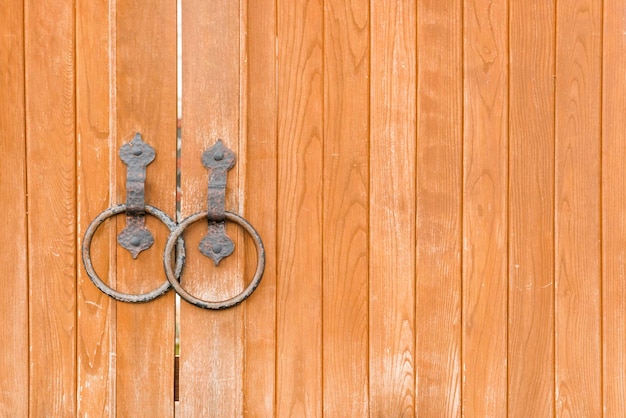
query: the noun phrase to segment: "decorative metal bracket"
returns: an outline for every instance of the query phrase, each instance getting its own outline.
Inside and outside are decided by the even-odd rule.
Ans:
[[[209,171],[208,194],[208,209],[189,216],[180,222],[176,228],[171,231],[165,246],[163,262],[167,279],[181,298],[197,307],[218,310],[233,307],[248,298],[255,290],[261,281],[265,266],[265,250],[260,235],[246,219],[239,215],[225,210],[225,196],[227,173],[235,164],[236,160],[235,153],[223,145],[223,141],[219,140],[214,145],[202,154],[202,163]],[[238,294],[228,299],[217,301],[203,300],[193,295],[183,288],[180,280],[173,269],[171,255],[175,247],[177,240],[181,238],[185,229],[192,224],[205,219],[208,220],[208,234],[200,241],[199,250],[206,256],[212,259],[217,267],[221,260],[231,254],[234,249],[234,242],[225,234],[225,221],[235,223],[245,231],[251,237],[256,249],[257,257],[257,266],[253,277],[244,290]]]
[[[91,221],[85,232],[82,243],[82,259],[87,274],[97,288],[114,299],[125,302],[136,303],[148,302],[167,292],[172,287],[186,301],[198,307],[206,309],[224,309],[232,307],[242,302],[252,294],[261,282],[265,266],[265,250],[260,235],[246,219],[239,215],[225,210],[225,197],[227,173],[235,164],[236,160],[235,154],[220,141],[203,153],[202,158],[203,165],[209,170],[208,195],[208,210],[199,212],[189,216],[177,224],[166,213],[155,207],[145,204],[144,199],[146,168],[155,158],[155,150],[143,141],[140,134],[136,134],[131,142],[120,148],[120,157],[127,166],[126,190],[126,204],[117,204],[103,211]],[[225,234],[225,220],[237,224],[252,238],[257,254],[257,266],[253,277],[244,290],[232,297],[218,301],[207,301],[192,295],[183,288],[180,280],[185,260],[185,246],[182,233],[189,225],[204,219],[208,219],[208,232],[199,245],[200,251],[214,261],[215,265],[234,251],[234,242]],[[124,213],[127,217],[126,226],[117,237],[118,243],[130,252],[135,259],[140,252],[151,247],[154,242],[153,235],[145,228],[145,214],[153,216],[166,225],[170,232],[164,248],[163,263],[167,280],[157,288],[148,292],[137,294],[119,292],[105,283],[95,271],[91,259],[91,242],[97,230],[107,219],[117,216]],[[172,258],[174,253],[176,257],[174,264]]]
[[[143,141],[140,133],[136,133],[132,141],[121,147],[119,154],[121,159],[127,166],[126,189],[126,226],[120,233],[117,238],[119,244],[130,252],[135,260],[139,253],[151,247],[154,242],[153,236],[145,226],[145,190],[146,168],[155,158],[155,149]]]
[[[210,148],[205,151],[202,155],[202,163],[209,170],[208,193],[208,209],[207,213],[208,225],[208,232],[199,245],[199,249],[202,254],[212,259],[217,266],[222,259],[233,253],[234,249],[234,244],[231,238],[225,233],[225,195],[227,176],[227,172],[234,167],[236,160],[234,152],[227,148],[220,139]]]

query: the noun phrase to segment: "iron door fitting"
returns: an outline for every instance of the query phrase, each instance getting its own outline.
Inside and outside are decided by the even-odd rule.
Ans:
[[[227,172],[235,166],[236,155],[219,140],[202,154],[202,163],[209,170],[207,210],[191,215],[177,224],[166,213],[155,207],[145,204],[145,183],[147,167],[156,158],[156,151],[137,133],[130,142],[122,146],[119,153],[122,160],[127,165],[126,188],[126,203],[110,207],[102,212],[91,221],[84,235],[82,245],[82,258],[84,267],[89,277],[96,287],[109,296],[122,302],[141,303],[153,300],[165,293],[172,287],[186,301],[196,306],[207,309],[224,309],[237,305],[249,297],[259,285],[265,268],[265,250],[260,236],[251,224],[241,216],[225,210],[225,196],[227,177]],[[182,234],[187,227],[203,218],[208,221],[208,232],[199,245],[200,252],[213,260],[216,267],[221,260],[234,252],[235,244],[225,231],[225,221],[231,221],[242,227],[253,239],[257,254],[257,268],[251,281],[243,291],[234,297],[220,301],[208,301],[197,298],[186,291],[182,286],[180,280],[185,261],[185,246]],[[119,292],[106,284],[96,273],[91,261],[91,243],[94,235],[98,228],[105,220],[122,213],[126,214],[126,226],[117,237],[118,243],[130,252],[133,259],[137,259],[138,255],[152,246],[154,242],[153,234],[145,227],[145,214],[154,216],[166,225],[170,232],[164,249],[163,262],[167,280],[157,288],[149,292],[141,294],[130,294]],[[177,254],[172,268],[172,253]]]

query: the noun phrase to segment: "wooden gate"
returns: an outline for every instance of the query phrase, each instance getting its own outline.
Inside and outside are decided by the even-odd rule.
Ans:
[[[179,11],[175,0],[0,0],[0,130],[1,296],[0,415],[4,417],[415,417],[624,417],[626,408],[626,0],[183,0]],[[227,209],[245,216],[258,229],[267,249],[264,280],[251,298],[235,308],[217,312],[175,303],[174,291],[146,304],[117,303],[96,289],[85,272],[80,256],[81,240],[90,221],[106,208],[124,201],[125,170],[116,153],[138,131],[158,152],[148,170],[145,200],[178,220],[206,208],[207,173],[200,163],[201,152],[220,138],[239,155],[227,187]],[[135,260],[114,241],[125,220],[120,215],[100,228],[91,247],[95,268],[110,285],[127,292],[145,292],[163,282],[162,253],[169,231],[149,216],[156,245]],[[256,255],[251,240],[232,224],[227,229],[238,245],[235,254],[216,268],[196,250],[204,227],[198,222],[185,236],[188,252],[182,282],[194,295],[215,300],[238,293],[254,272]],[[177,73],[182,74],[181,146],[177,164]],[[177,47],[177,15],[182,21],[182,35]],[[182,68],[177,71],[177,49],[182,50]]]

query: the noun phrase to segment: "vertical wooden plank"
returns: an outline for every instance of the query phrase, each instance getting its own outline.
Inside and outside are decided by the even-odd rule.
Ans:
[[[369,247],[370,303],[370,407],[372,416],[410,417],[415,415],[415,229],[416,213],[415,209],[416,117],[416,1],[399,2],[373,1],[371,5],[371,34],[370,157]]]
[[[626,39],[623,34],[626,29],[626,3],[622,1],[604,2],[603,40],[602,119],[602,202],[602,282],[603,376],[603,410],[606,417],[626,415],[626,343],[626,263],[626,176],[626,116],[624,112],[626,105],[626,85],[624,81],[626,77]]]
[[[29,291],[30,399],[29,413],[33,416],[74,416],[76,404],[75,376],[76,266],[75,182],[74,19],[73,1],[38,2],[30,0],[25,3],[25,70],[26,116],[28,212],[33,215],[28,218]]]
[[[77,173],[77,217],[79,245],[89,224],[101,211],[118,202],[113,201],[111,191],[114,176],[116,152],[114,112],[109,111],[115,102],[114,90],[111,83],[115,64],[114,55],[110,53],[114,46],[114,23],[110,22],[116,8],[112,2],[93,2],[89,0],[76,2],[76,73]],[[115,416],[115,305],[109,297],[100,291],[92,284],[81,263],[77,269],[77,408],[79,416]],[[115,221],[110,221],[100,227],[92,242],[91,251],[93,264],[98,275],[113,286],[111,279],[115,270]]]
[[[276,327],[276,227],[277,165],[276,35],[276,0],[247,0],[247,65],[244,70],[248,77],[246,94],[247,100],[247,117],[243,122],[247,124],[245,188],[245,207],[246,217],[256,228],[263,240],[266,252],[266,268],[261,284],[245,304],[245,354],[243,391],[245,416],[262,418],[275,416]],[[257,260],[255,251],[247,241],[245,270],[247,278],[252,277]]]
[[[28,280],[27,257],[26,170],[26,146],[24,124],[25,111],[24,94],[24,26],[23,1],[0,2],[0,96],[0,135],[3,139],[3,149],[0,155],[0,206],[5,222],[0,231],[0,238],[5,245],[0,255],[0,276],[4,278],[0,308],[0,316],[4,322],[0,330],[0,339],[3,343],[0,352],[0,416],[28,416]]]
[[[506,416],[507,412],[507,175],[508,156],[507,83],[508,76],[507,1],[471,0],[464,5],[464,169],[463,208],[463,377],[462,398],[464,415],[480,417],[489,416]]]
[[[602,0],[564,0],[558,1],[557,14],[556,74],[555,217],[555,252],[556,262],[555,281],[555,353],[556,415],[561,416],[602,416],[601,380],[601,350],[600,343],[601,323],[600,274],[601,270],[600,249],[601,228],[600,223],[600,101]]]
[[[239,0],[206,1],[182,1],[182,69],[183,75],[181,176],[182,198],[181,212],[183,217],[207,208],[207,189],[208,173],[200,161],[202,153],[220,139],[237,154],[237,164],[228,176],[226,210],[243,214],[239,209],[243,202],[243,182],[239,173],[246,173],[245,149],[240,147],[240,122],[242,110],[240,106],[240,30],[245,26],[241,21]],[[180,310],[180,416],[233,417],[241,416],[243,408],[243,306],[217,312],[207,311],[190,305],[183,301]],[[216,301],[230,298],[242,290],[244,271],[240,230],[230,223],[227,229],[229,236],[236,242],[236,251],[216,268],[212,261],[199,253],[197,246],[207,229],[206,222],[197,222],[185,236],[188,252],[183,283],[188,292],[202,299]]]
[[[369,9],[367,1],[330,0],[325,2],[324,35],[324,149],[323,272],[323,381],[324,417],[368,416],[368,362],[368,197],[369,71]]]
[[[462,61],[462,1],[442,2],[438,0],[418,1],[417,24],[418,66],[417,89],[417,123],[418,127],[416,181],[417,186],[416,261],[417,266],[416,299],[416,416],[433,416],[460,417],[461,410],[461,277],[462,149],[463,82]]]
[[[509,385],[509,417],[551,416],[554,409],[554,304],[554,123],[554,70],[555,2],[542,0],[511,3],[509,20],[510,24],[509,161],[509,304],[508,351]]]
[[[156,159],[147,167],[146,186],[146,203],[157,207],[173,218],[175,212],[176,168],[176,3],[168,0],[160,0],[155,2],[130,1],[117,3],[115,28],[116,36],[116,133],[115,154],[117,189],[116,202],[124,202],[126,193],[125,188],[126,167],[119,158],[118,153],[121,146],[131,140],[136,132],[141,132],[145,141],[156,150]],[[174,341],[174,296],[172,292],[146,304],[116,303],[117,320],[116,359],[117,363],[116,406],[117,416],[172,416],[174,407],[173,393]],[[162,264],[163,250],[168,233],[168,229],[153,217],[147,216],[146,225],[156,239],[150,250],[142,252],[135,261],[128,251],[117,245],[117,289],[122,292],[143,293],[158,287],[165,279]],[[124,215],[117,218],[118,233],[124,228],[126,220]]]
[[[323,2],[319,0],[296,1],[278,0],[278,128],[277,281],[277,406],[277,416],[322,417],[322,256],[323,130],[322,120],[323,114]]]

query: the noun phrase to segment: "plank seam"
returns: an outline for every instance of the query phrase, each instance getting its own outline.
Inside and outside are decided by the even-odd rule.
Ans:
[[[510,281],[511,277],[510,254],[511,250],[510,239],[510,192],[511,188],[510,169],[510,142],[511,134],[510,113],[511,105],[510,101],[511,81],[510,73],[511,61],[511,42],[510,38],[511,24],[511,10],[510,3],[507,2],[506,44],[507,48],[506,53],[507,60],[506,61],[506,96],[506,112],[507,118],[506,122],[507,126],[506,130],[507,134],[506,142],[507,146],[506,183],[507,187],[505,200],[506,222],[506,288],[505,298],[506,300],[506,324],[504,332],[505,334],[505,353],[506,371],[505,408],[507,417],[510,409],[510,363],[509,358],[510,304]]]
[[[321,124],[320,135],[322,144],[321,151],[321,202],[320,219],[321,223],[320,234],[321,239],[320,248],[321,259],[320,266],[320,288],[319,292],[320,326],[319,336],[320,342],[320,349],[318,355],[318,362],[320,370],[319,380],[317,389],[320,391],[319,409],[323,417],[324,411],[324,383],[325,379],[324,360],[324,317],[324,292],[325,272],[326,264],[324,258],[325,250],[325,224],[326,226],[325,208],[326,200],[324,183],[326,170],[326,118],[326,90],[327,86],[326,73],[326,57],[325,53],[326,39],[326,0],[321,0],[322,13],[321,19],[322,33],[320,42],[321,46],[321,67],[322,89],[321,112]]]
[[[461,22],[460,39],[461,76],[460,113],[460,138],[461,142],[460,151],[460,181],[459,188],[460,201],[459,208],[459,230],[458,232],[460,240],[459,256],[460,260],[459,266],[460,290],[460,308],[459,345],[460,367],[461,365],[459,388],[460,415],[464,416],[464,382],[465,378],[464,371],[464,323],[465,319],[464,310],[465,297],[464,274],[465,263],[464,250],[464,232],[465,222],[464,218],[465,208],[465,118],[466,120],[464,99],[466,90],[465,73],[465,32],[466,28],[465,15],[465,2],[460,0],[460,18]]]
[[[600,410],[603,417],[605,414],[605,384],[604,333],[604,264],[603,219],[603,147],[603,107],[604,103],[603,99],[604,69],[604,19],[605,1],[602,0],[600,6],[600,15],[599,42],[600,50],[599,59],[600,63],[599,73],[600,77],[599,84],[599,124],[598,128],[599,132],[599,176],[598,180],[599,186],[599,212],[598,216],[599,220],[599,297],[599,329],[600,385]]]
[[[26,194],[24,198],[24,208],[26,216],[25,220],[25,250],[26,260],[25,264],[26,280],[26,290],[25,295],[26,303],[27,325],[26,338],[28,350],[27,356],[28,360],[26,379],[28,386],[26,404],[25,408],[29,416],[31,408],[31,381],[30,364],[32,364],[31,333],[30,294],[30,211],[28,181],[28,167],[29,163],[28,156],[28,142],[27,138],[28,132],[28,120],[26,116],[27,108],[27,86],[26,79],[27,73],[26,68],[27,64],[26,55],[26,14],[27,12],[26,1],[22,1],[22,72],[23,82],[22,89],[24,113],[23,111],[23,138],[24,142],[23,147],[24,157],[23,180],[24,190]]]
[[[558,56],[557,52],[558,42],[558,0],[554,0],[554,30],[553,53],[553,76],[552,80],[553,94],[553,130],[552,134],[553,140],[553,176],[552,180],[553,192],[553,229],[552,233],[553,239],[552,245],[553,249],[552,260],[553,277],[552,298],[552,367],[553,371],[552,382],[552,400],[553,418],[556,418],[557,414],[556,399],[557,401],[557,377],[556,354],[557,345],[556,342],[556,316],[557,310],[556,305],[557,297],[556,293],[557,285],[557,218],[557,128],[557,117],[556,77],[558,65]]]
[[[366,237],[367,243],[366,247],[367,278],[367,299],[367,341],[366,348],[367,370],[367,410],[368,416],[371,416],[371,328],[371,287],[370,282],[371,276],[370,272],[371,268],[371,227],[370,223],[371,217],[371,197],[372,193],[371,170],[371,146],[372,136],[371,132],[372,120],[371,114],[372,102],[371,98],[372,90],[371,83],[372,77],[372,53],[373,41],[372,18],[372,0],[368,4],[368,80],[367,105],[368,109],[367,116],[367,172],[368,176],[367,181],[367,191],[366,208],[367,224]]]
[[[278,243],[278,210],[279,206],[278,193],[279,177],[278,173],[279,167],[279,122],[278,113],[279,109],[278,82],[278,27],[278,0],[274,0],[274,24],[273,28],[274,44],[273,68],[274,74],[274,125],[274,171],[275,175],[274,214],[274,226],[273,230],[274,238],[273,242],[274,252],[274,261],[272,273],[274,282],[273,298],[274,302],[274,376],[272,413],[275,418],[277,414],[278,396],[278,342],[278,265],[279,250]]]
[[[79,246],[78,221],[79,217],[78,210],[78,162],[79,157],[78,136],[77,84],[77,21],[76,2],[72,1],[73,5],[72,10],[72,32],[71,36],[72,42],[72,93],[73,115],[73,134],[74,138],[73,149],[74,153],[73,180],[73,199],[72,206],[74,215],[73,232],[75,272],[74,281],[74,289],[73,322],[74,356],[73,360],[74,366],[73,374],[75,399],[72,403],[74,411],[74,415],[78,417],[79,404],[79,388],[78,357],[79,338],[78,327],[79,323],[78,318],[79,285],[78,280],[78,272],[81,267]]]

